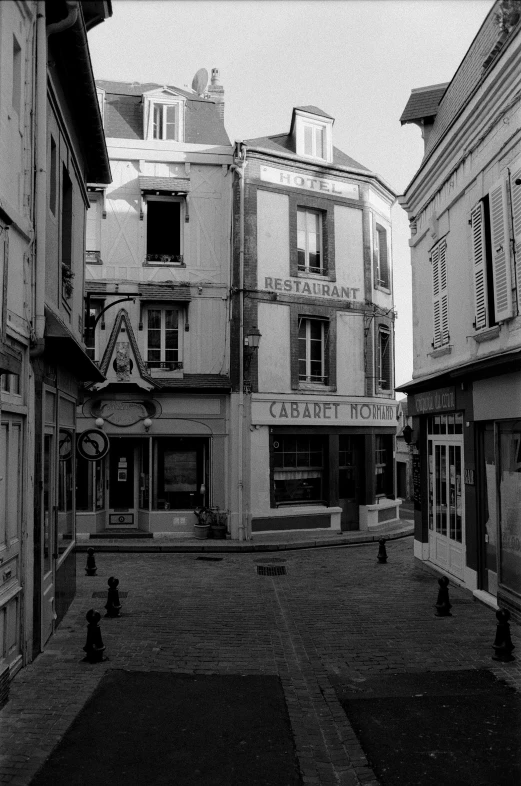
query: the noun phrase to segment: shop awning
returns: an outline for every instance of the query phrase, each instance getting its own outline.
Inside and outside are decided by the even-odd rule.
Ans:
[[[139,175],[139,187],[142,192],[147,193],[154,193],[159,192],[167,194],[182,194],[190,191],[190,178],[164,177],[156,177]]]
[[[106,379],[94,362],[90,359],[81,345],[70,332],[66,325],[52,312],[46,308],[45,313],[46,322],[45,333],[45,351],[48,357],[52,355],[53,359],[62,362],[79,380],[87,382],[100,382]]]
[[[163,284],[150,284],[144,283],[138,285],[138,290],[144,300],[179,301],[191,301],[190,286]]]

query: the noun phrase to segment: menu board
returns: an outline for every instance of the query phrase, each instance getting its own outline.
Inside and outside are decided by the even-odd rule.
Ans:
[[[414,509],[420,511],[421,509],[421,479],[420,454],[412,454],[412,469],[413,489]]]

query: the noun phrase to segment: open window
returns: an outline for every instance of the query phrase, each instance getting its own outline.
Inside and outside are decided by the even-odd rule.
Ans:
[[[148,196],[146,200],[146,263],[178,265],[183,265],[183,239],[182,235],[183,219],[183,199],[176,197]]]
[[[149,140],[158,140],[184,142],[184,99],[171,90],[165,88],[156,91],[152,91],[144,95],[144,139]]]

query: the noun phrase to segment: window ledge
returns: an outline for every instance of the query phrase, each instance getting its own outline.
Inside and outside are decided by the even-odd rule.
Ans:
[[[297,390],[301,391],[318,392],[324,392],[324,393],[336,391],[336,386],[327,385],[319,383],[299,383]]]
[[[390,295],[391,291],[390,287],[383,285],[384,284],[375,283],[374,285],[374,289],[385,293]]]
[[[297,277],[302,278],[308,279],[323,280],[334,280],[329,277],[329,272],[326,270],[320,273],[313,272],[308,270],[298,269],[297,273]]]
[[[452,351],[453,345],[445,345],[432,350],[432,351],[427,353],[427,355],[433,358],[437,358],[451,353]]]
[[[184,373],[182,369],[170,370],[169,369],[153,367],[148,369],[149,375],[153,378],[178,379],[183,379]]]
[[[488,329],[482,330],[473,335],[474,342],[480,343],[492,340],[496,338],[500,335],[500,325],[498,325]]]
[[[149,262],[145,261],[142,266],[149,267],[159,267],[163,268],[168,267],[182,268],[186,268],[186,263],[182,262],[181,263],[177,262]]]

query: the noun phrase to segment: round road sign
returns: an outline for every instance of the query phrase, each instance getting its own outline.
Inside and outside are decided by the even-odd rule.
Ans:
[[[77,442],[77,451],[79,455],[88,460],[93,461],[104,458],[108,454],[110,447],[109,437],[101,430],[97,429],[89,429],[79,434]]]

